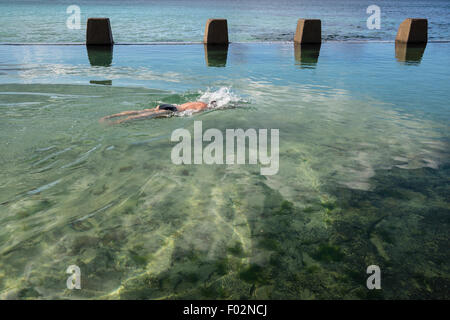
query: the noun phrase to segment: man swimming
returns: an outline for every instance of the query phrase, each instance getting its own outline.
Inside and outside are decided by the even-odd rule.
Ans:
[[[118,124],[123,122],[151,117],[153,118],[158,117],[167,117],[172,115],[176,112],[181,112],[189,110],[196,111],[200,111],[208,108],[209,107],[214,107],[217,105],[215,100],[207,104],[203,102],[197,101],[195,102],[188,102],[180,105],[164,104],[159,105],[155,108],[139,110],[126,111],[107,116],[100,119],[100,122],[111,118],[122,117],[127,117],[116,121],[114,123]]]

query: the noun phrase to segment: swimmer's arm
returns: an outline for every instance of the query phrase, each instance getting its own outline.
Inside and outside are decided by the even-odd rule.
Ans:
[[[143,112],[137,115],[133,115],[123,119],[115,121],[114,124],[118,124],[129,121],[138,119],[142,119],[152,116],[154,116],[158,117],[165,116],[173,113],[167,110],[157,110],[159,111],[155,111]],[[147,109],[150,110],[152,109]]]
[[[100,122],[102,122],[105,120],[112,118],[124,116],[143,114],[143,113],[152,112],[156,110],[158,110],[159,105],[157,108],[150,109],[138,110],[126,111],[103,117],[103,118],[100,119]]]

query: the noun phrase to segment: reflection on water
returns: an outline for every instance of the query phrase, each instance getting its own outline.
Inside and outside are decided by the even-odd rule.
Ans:
[[[209,67],[225,67],[227,62],[228,48],[228,44],[223,45],[213,44],[204,44],[204,48],[206,65]]]
[[[111,66],[113,58],[113,46],[94,46],[90,45],[92,46],[86,46],[87,51],[89,60],[91,66],[102,66],[107,67]]]
[[[319,57],[320,52],[321,44],[304,44],[294,43],[294,53],[295,59],[297,63],[295,63],[301,67],[299,68],[315,68]]]
[[[416,65],[420,64],[427,44],[426,43],[420,44],[409,43],[399,42],[395,42],[395,54],[397,61],[402,63]]]
[[[112,80],[90,80],[91,85],[92,84],[107,85],[112,85]]]

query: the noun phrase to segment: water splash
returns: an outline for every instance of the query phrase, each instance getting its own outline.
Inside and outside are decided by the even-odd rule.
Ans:
[[[216,101],[216,105],[210,108],[216,109],[220,109],[230,107],[235,107],[239,102],[244,101],[240,97],[233,93],[229,87],[222,87],[215,91],[212,91],[209,89],[200,96],[199,101],[201,101],[210,104],[212,101]]]
[[[230,87],[222,87],[214,91],[208,88],[206,91],[198,91],[201,95],[197,100],[208,104],[208,109],[218,109],[233,108],[237,107],[241,103],[246,101],[240,97],[236,94],[232,92]],[[189,116],[199,111],[191,110],[187,110],[182,112],[177,113],[177,116]],[[213,105],[209,104],[213,101],[217,102]]]

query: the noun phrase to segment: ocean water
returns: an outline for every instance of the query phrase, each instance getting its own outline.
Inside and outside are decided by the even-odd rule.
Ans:
[[[395,48],[394,43],[354,43],[326,42],[320,47],[299,47],[289,43],[233,43],[225,50],[200,45],[118,45],[111,51],[76,45],[61,46],[39,45],[0,45],[0,298],[32,299],[178,299],[182,298],[235,299],[410,299],[449,298],[450,271],[449,242],[450,187],[449,142],[449,43],[430,43],[424,48]],[[279,174],[262,176],[259,165],[173,165],[170,156],[174,143],[169,140],[174,129],[187,128],[192,134],[194,121],[201,121],[205,129],[263,128],[280,130]],[[218,100],[220,108],[202,113],[114,125],[98,123],[101,117],[125,110],[139,110],[160,104]],[[382,269],[382,291],[366,289],[366,267],[375,263]],[[81,267],[81,290],[66,289],[66,268],[72,264]]]
[[[323,39],[328,40],[394,40],[399,24],[407,17],[421,17],[429,19],[429,40],[450,40],[450,2],[446,0],[405,0],[391,1],[386,0],[372,1],[350,0],[282,0],[278,1],[264,0],[229,0],[225,1],[189,0],[173,0],[163,1],[153,0],[113,1],[61,0],[20,0],[10,1],[0,0],[0,42],[13,43],[38,43],[85,42],[85,26],[88,17],[110,17],[115,42],[202,42],[205,23],[208,18],[228,18],[228,24],[230,41],[237,42],[274,41],[289,41],[293,39],[298,18],[322,18]],[[381,29],[369,30],[366,25],[368,5],[379,5],[381,12]],[[65,24],[69,16],[66,12],[68,5],[78,5],[81,10],[81,28],[77,30],[68,29]]]

